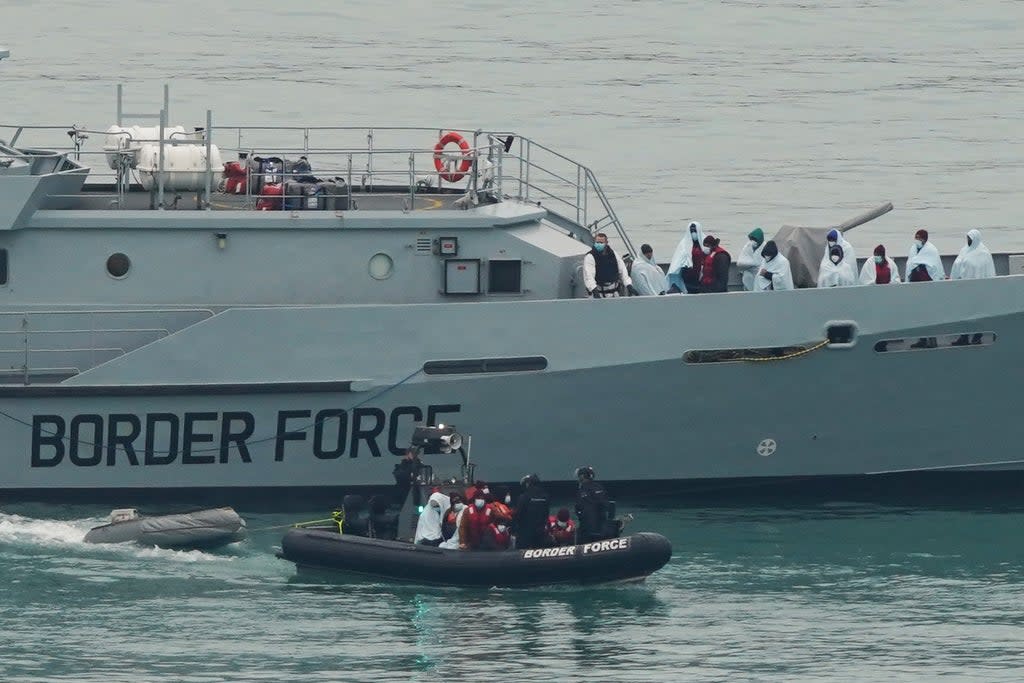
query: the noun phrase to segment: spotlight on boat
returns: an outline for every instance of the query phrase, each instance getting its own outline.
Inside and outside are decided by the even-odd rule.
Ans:
[[[440,424],[436,426],[417,426],[414,430],[411,442],[413,446],[421,449],[426,454],[446,454],[459,450],[463,444],[463,436],[456,431],[453,425]]]

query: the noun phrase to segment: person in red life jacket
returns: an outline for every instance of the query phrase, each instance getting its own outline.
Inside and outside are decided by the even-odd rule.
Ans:
[[[583,275],[584,283],[588,296],[595,298],[611,298],[620,296],[620,289],[624,284],[630,296],[636,296],[637,294],[625,264],[620,256],[614,252],[608,244],[608,239],[606,233],[596,233],[593,248],[583,258]]]
[[[730,273],[731,257],[729,253],[720,246],[720,240],[708,234],[703,240],[702,253],[703,264],[701,272],[699,292],[706,293],[726,292]]]
[[[501,551],[509,549],[511,538],[507,520],[494,520],[488,524],[482,533],[479,549],[487,551]]]
[[[470,506],[466,508],[460,528],[460,549],[476,550],[480,548],[480,544],[487,526],[491,523],[489,512],[486,506],[486,494],[478,490]]]
[[[576,527],[567,508],[560,508],[556,516],[549,517],[547,529],[550,540],[551,546],[565,546],[575,544]]]
[[[504,520],[507,524],[512,521],[513,513],[511,506],[511,496],[508,490],[504,487],[495,487],[494,493],[489,496],[487,505],[492,521]]]
[[[465,501],[471,505],[478,492],[482,492],[485,496],[491,492],[486,482],[479,480],[477,480],[474,484],[465,490]]]

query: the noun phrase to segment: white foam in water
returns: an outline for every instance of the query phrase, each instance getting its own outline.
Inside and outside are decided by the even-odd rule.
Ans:
[[[14,514],[0,513],[0,544],[58,548],[118,553],[126,553],[138,558],[168,560],[190,563],[208,561],[233,560],[230,556],[216,555],[197,550],[177,550],[139,546],[133,543],[113,544],[88,544],[84,542],[85,535],[93,527],[107,523],[107,518],[89,518],[77,520],[58,520],[36,519]]]
[[[94,526],[102,524],[104,520],[94,519],[72,520],[57,520],[35,519],[13,514],[0,513],[0,543],[51,546],[84,545],[83,539],[87,531]]]

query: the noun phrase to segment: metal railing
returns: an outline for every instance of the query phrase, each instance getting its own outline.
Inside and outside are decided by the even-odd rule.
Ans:
[[[33,310],[0,312],[0,375],[7,377],[18,376],[26,386],[34,376],[52,374],[70,375],[100,365],[137,348],[147,345],[214,315],[212,308],[184,308],[92,309]],[[140,324],[118,324],[118,318],[147,322]],[[35,320],[39,320],[39,326],[32,325]]]
[[[334,177],[346,185],[347,208],[354,208],[353,192],[370,193],[382,191],[407,193],[406,207],[413,211],[417,194],[464,192],[468,205],[515,199],[540,205],[556,216],[558,225],[588,244],[596,232],[614,231],[632,254],[636,252],[623,226],[591,169],[547,146],[513,132],[425,127],[289,126],[214,125],[212,112],[207,109],[205,125],[184,139],[167,134],[170,96],[165,85],[163,108],[156,114],[124,114],[122,87],[117,88],[117,123],[122,126],[127,119],[156,119],[159,132],[155,140],[133,139],[128,147],[149,143],[158,145],[158,161],[147,180],[152,180],[152,208],[165,209],[168,175],[177,171],[167,168],[167,147],[185,145],[205,146],[205,183],[196,190],[196,208],[213,209],[212,195],[225,170],[213,165],[213,149],[216,144],[224,162],[240,159],[246,163],[245,194],[252,209],[260,199],[270,200],[274,208],[287,209],[293,196],[281,197],[279,204],[272,202],[275,197],[260,191],[267,176],[286,181],[305,174],[288,172],[284,167],[268,172],[250,168],[249,159],[274,157],[282,160],[305,156],[317,176]],[[72,144],[45,148],[77,160],[116,156],[115,168],[107,170],[108,163],[91,167],[91,179],[109,179],[117,191],[109,196],[118,207],[124,207],[133,174],[138,179],[139,170],[131,168],[132,149],[110,149],[109,144],[101,151],[83,149],[90,138],[107,139],[109,132],[76,126],[16,126],[0,124],[0,138],[4,130],[15,130],[9,144],[15,145],[24,133],[63,131]],[[469,146],[439,151],[431,144],[450,132],[459,133]],[[452,172],[453,161],[459,168],[469,164],[464,172]]]

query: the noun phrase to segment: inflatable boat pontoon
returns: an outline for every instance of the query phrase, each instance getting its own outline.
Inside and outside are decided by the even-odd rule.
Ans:
[[[90,529],[83,540],[87,543],[115,543],[134,542],[144,545],[180,549],[206,549],[218,547],[244,539],[246,528],[244,520],[230,507],[226,507],[185,513],[154,516],[141,516],[136,509],[114,510],[111,514],[111,523]]]

